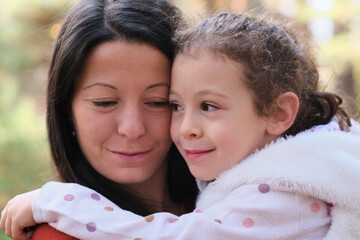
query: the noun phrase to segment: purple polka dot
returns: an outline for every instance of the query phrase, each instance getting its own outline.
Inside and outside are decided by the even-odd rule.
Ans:
[[[90,222],[86,224],[86,227],[89,232],[95,232],[96,230],[96,224],[94,222]]]
[[[201,213],[203,212],[199,209],[195,209],[194,212],[197,213]]]
[[[99,201],[100,200],[100,196],[98,194],[94,193],[92,193],[91,196],[92,199]]]
[[[70,201],[74,200],[75,197],[71,194],[68,194],[64,196],[64,200],[66,201]]]
[[[262,193],[266,193],[270,191],[270,186],[267,184],[261,184],[258,186],[258,190]]]

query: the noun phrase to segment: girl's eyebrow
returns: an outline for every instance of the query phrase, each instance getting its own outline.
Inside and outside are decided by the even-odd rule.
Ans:
[[[170,88],[169,94],[177,94],[175,90],[174,92],[174,90]]]
[[[199,91],[197,94],[198,96],[213,95],[223,98],[230,98],[225,94],[219,92],[219,91],[211,89],[206,89]],[[171,94],[180,95],[177,92],[171,89],[170,88],[169,95]]]
[[[117,90],[116,87],[113,86],[105,83],[97,82],[98,83],[94,83],[84,87],[83,90],[96,86],[101,86],[108,87],[114,90]]]
[[[223,98],[228,98],[228,96],[226,94],[222,93],[215,89],[205,89],[203,90],[198,92],[198,95],[203,95],[201,96],[208,95],[213,95]]]

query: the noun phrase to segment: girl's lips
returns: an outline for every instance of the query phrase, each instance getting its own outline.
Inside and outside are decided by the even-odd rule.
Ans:
[[[185,150],[186,157],[191,160],[193,160],[208,154],[212,152],[213,151],[215,150],[213,149],[209,149],[211,150]]]
[[[133,162],[141,159],[148,154],[151,150],[147,151],[141,152],[122,152],[110,151],[114,154],[119,158],[124,161],[129,162]]]

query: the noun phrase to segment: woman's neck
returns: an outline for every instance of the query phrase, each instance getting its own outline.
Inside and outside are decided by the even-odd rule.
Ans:
[[[158,170],[145,182],[127,185],[130,190],[134,192],[134,194],[142,199],[152,207],[155,212],[170,212],[178,215],[179,214],[183,213],[183,211],[180,204],[177,204],[172,201],[170,197],[168,185],[167,180],[167,170],[168,166],[167,164],[167,160],[165,160]]]

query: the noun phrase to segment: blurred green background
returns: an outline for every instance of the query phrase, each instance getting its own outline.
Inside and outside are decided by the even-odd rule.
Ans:
[[[4,208],[7,201],[15,195],[39,187],[45,182],[53,179],[53,172],[47,142],[45,120],[45,98],[47,70],[53,42],[58,32],[64,15],[76,0],[0,0],[0,211]],[[218,10],[222,11],[243,12],[247,10],[257,11],[263,9],[267,9],[296,19],[312,34],[314,42],[318,43],[317,55],[320,69],[322,84],[328,89],[347,94],[353,97],[359,104],[360,79],[360,0],[171,0],[174,4],[184,11],[187,16],[202,16]],[[0,239],[8,239],[1,230]]]

